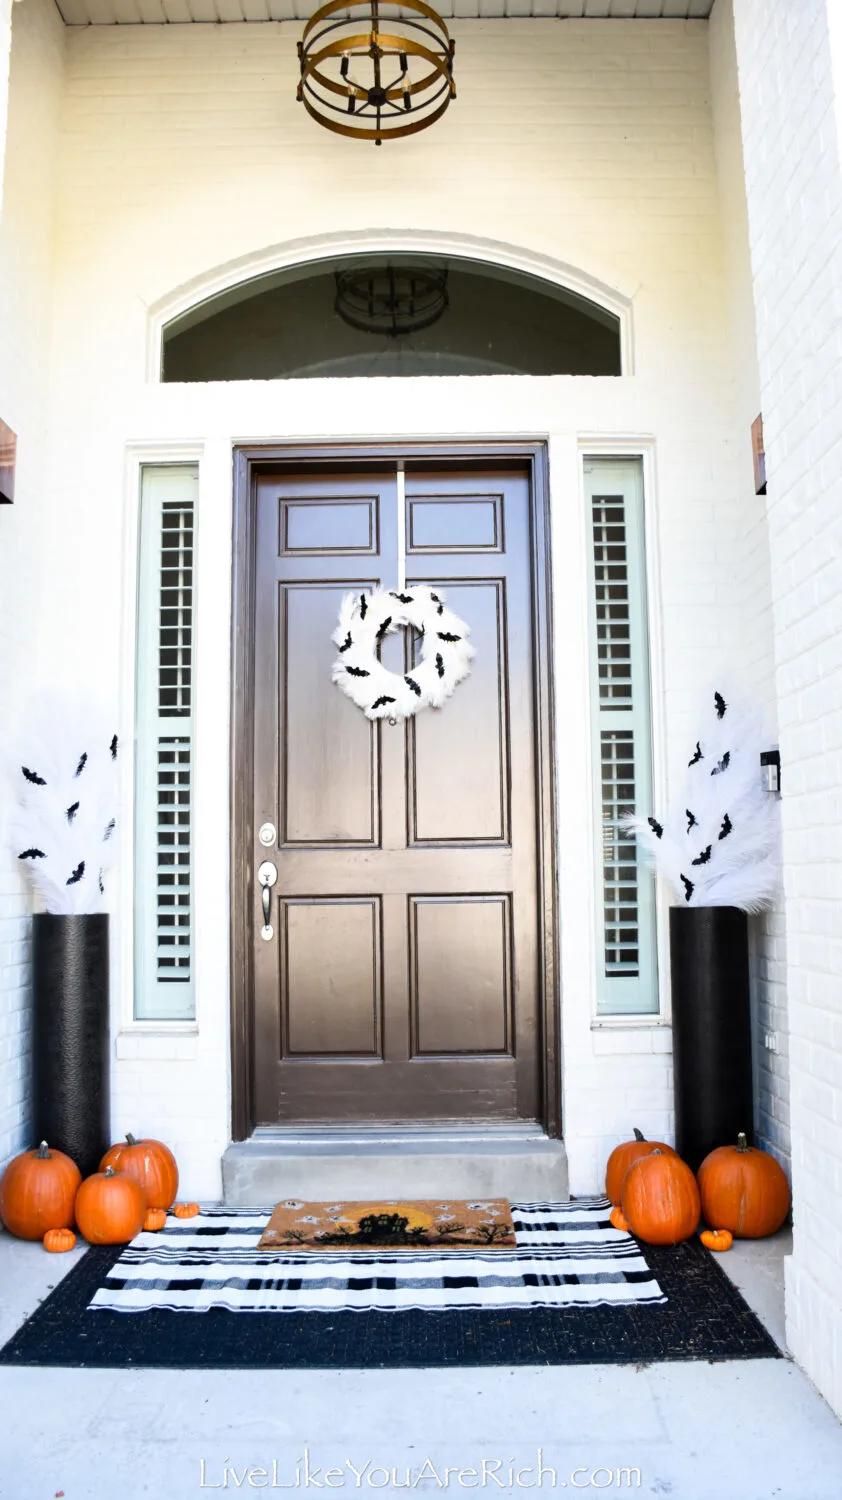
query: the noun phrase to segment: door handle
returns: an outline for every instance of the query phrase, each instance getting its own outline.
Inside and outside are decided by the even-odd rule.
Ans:
[[[266,941],[271,940],[274,934],[273,928],[270,922],[271,908],[271,890],[278,878],[277,869],[271,861],[267,860],[262,862],[258,870],[258,880],[261,887],[261,894],[263,918],[263,925],[261,931],[261,937]]]

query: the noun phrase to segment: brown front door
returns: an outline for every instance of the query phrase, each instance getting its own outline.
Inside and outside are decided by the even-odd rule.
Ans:
[[[253,865],[269,857],[279,874],[271,893],[271,939],[261,936],[260,890],[254,885],[252,1046],[255,1124],[541,1120],[542,1086],[534,657],[529,476],[523,469],[407,463],[405,483],[406,589],[427,582],[445,589],[449,605],[470,625],[477,654],[471,674],[441,711],[426,710],[404,726],[373,724],[331,683],[332,632],[344,593],[398,584],[398,484],[395,462],[380,467],[264,472],[255,480]],[[384,642],[383,661],[392,670],[409,671],[416,643],[395,635]],[[261,848],[257,831],[268,822],[278,831],[272,847]]]

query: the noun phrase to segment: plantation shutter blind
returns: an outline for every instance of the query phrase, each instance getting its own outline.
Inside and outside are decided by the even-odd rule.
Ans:
[[[135,829],[135,1018],[141,1020],[191,1020],[194,1016],[193,959],[194,924],[192,852],[193,693],[194,530],[198,472],[196,465],[144,466],[141,479],[137,625]]]
[[[598,1013],[602,1015],[643,1014],[658,1012],[654,877],[639,856],[635,842],[621,831],[620,819],[626,812],[651,810],[651,730],[642,467],[639,462],[608,459],[585,461],[585,487],[590,545],[590,643],[595,815],[600,840],[597,859],[598,963]]]

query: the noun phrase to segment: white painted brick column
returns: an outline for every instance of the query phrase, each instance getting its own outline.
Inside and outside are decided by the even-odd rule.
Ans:
[[[787,1332],[792,1351],[837,1411],[842,1413],[842,934],[838,917],[842,886],[842,312],[842,176],[839,141],[841,95],[835,82],[828,19],[834,0],[735,0],[735,25],[761,391],[768,472],[768,515],[783,790],[787,974],[790,1040],[794,1253],[787,1266]]]

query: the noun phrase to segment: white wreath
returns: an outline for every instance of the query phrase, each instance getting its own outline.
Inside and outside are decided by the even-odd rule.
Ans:
[[[469,675],[475,651],[468,641],[469,627],[445,605],[445,592],[422,585],[410,585],[402,591],[377,590],[345,596],[341,606],[338,625],[331,638],[340,650],[332,669],[334,683],[372,720],[386,718],[395,723],[407,719],[425,707],[440,708],[462,680]],[[387,670],[378,659],[378,644],[387,636],[408,626],[423,634],[421,661],[404,676]]]

